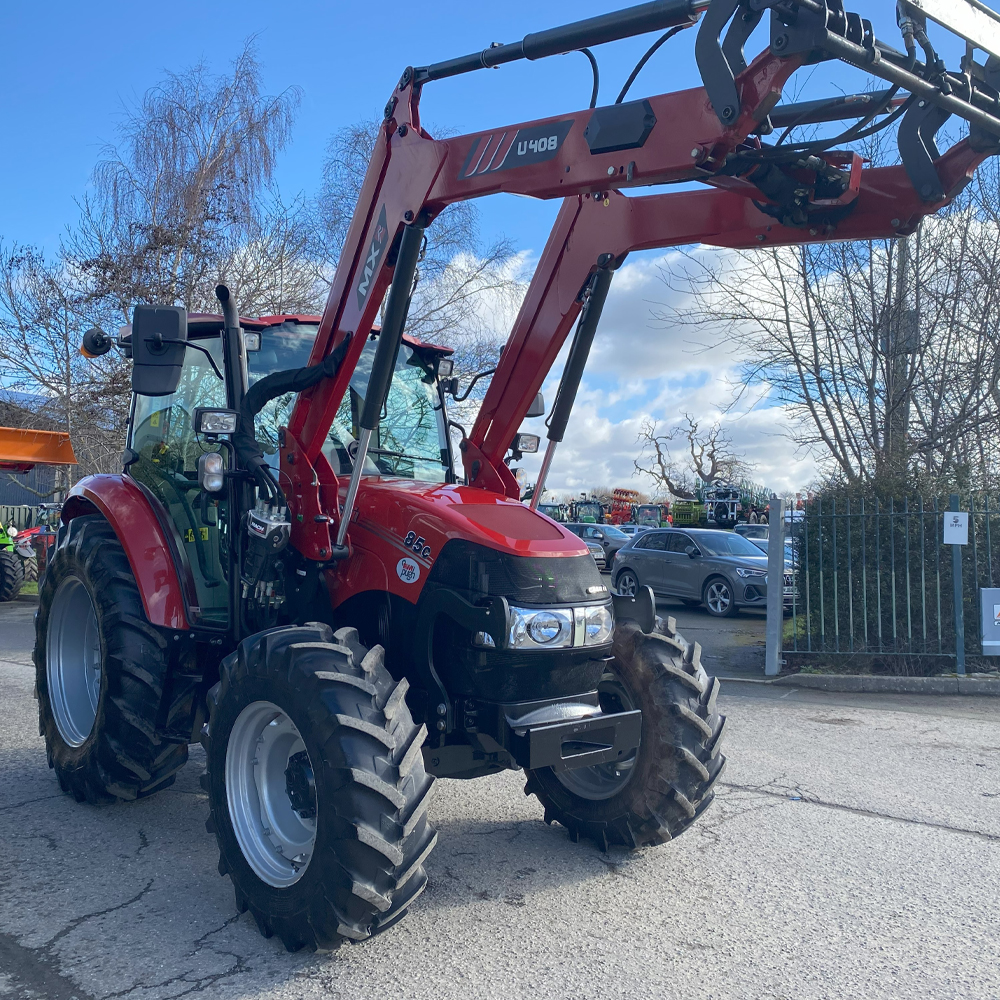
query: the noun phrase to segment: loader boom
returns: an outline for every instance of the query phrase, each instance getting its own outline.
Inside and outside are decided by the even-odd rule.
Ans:
[[[502,458],[580,311],[586,285],[602,254],[613,256],[616,266],[633,250],[701,242],[725,246],[788,245],[821,240],[885,238],[910,232],[921,217],[939,210],[962,188],[982,159],[997,152],[1000,133],[1000,84],[994,58],[981,67],[967,55],[960,73],[950,73],[936,62],[918,62],[912,34],[904,36],[906,54],[877,40],[869,22],[844,10],[839,0],[713,0],[704,3],[661,0],[556,29],[433,66],[405,70],[389,101],[310,359],[315,365],[356,331],[371,329],[391,280],[403,229],[411,225],[425,229],[450,204],[499,192],[565,199],[475,425],[462,449],[469,484],[517,498],[519,488]],[[696,46],[702,87],[436,141],[420,126],[419,105],[423,86],[437,79],[522,58],[533,59],[664,27],[677,31],[694,24],[703,13]],[[888,80],[894,86],[855,103],[842,97],[780,109],[780,120],[795,125],[829,120],[832,113],[861,119],[848,134],[852,139],[881,112],[900,118],[901,166],[868,169],[857,154],[763,143],[786,81],[802,65],[824,59],[844,60]],[[281,470],[293,484],[290,505],[312,512],[342,492],[336,476],[326,467],[320,451],[365,341],[354,336],[338,375],[299,396],[289,423]],[[338,510],[328,519],[307,517],[293,523],[293,542],[311,558],[325,558],[333,549]],[[941,157],[933,137],[951,113],[970,121],[971,135]],[[747,66],[742,47],[766,11],[771,11],[771,46]],[[706,192],[625,197],[624,189],[694,181],[711,186]],[[920,39],[926,22],[918,4],[902,4]]]

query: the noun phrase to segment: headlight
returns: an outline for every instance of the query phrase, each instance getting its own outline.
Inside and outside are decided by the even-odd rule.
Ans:
[[[609,606],[586,608],[586,633],[585,644],[599,644],[609,641],[613,630],[613,615]]]
[[[8,534],[11,539],[16,538],[18,531],[15,526],[11,526],[8,530]]]
[[[509,637],[509,647],[513,649],[528,650],[560,649],[608,643],[613,630],[613,614],[610,605],[584,607],[531,609],[511,607],[511,623]]]
[[[767,574],[766,570],[750,569],[739,567],[735,570],[739,576],[743,578],[762,579],[766,579]]]

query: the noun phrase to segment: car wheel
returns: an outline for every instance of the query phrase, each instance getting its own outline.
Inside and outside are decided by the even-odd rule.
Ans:
[[[710,615],[717,617],[729,617],[735,614],[737,610],[733,589],[727,580],[721,577],[715,577],[706,582],[703,594],[703,602]]]
[[[630,570],[623,570],[618,575],[615,581],[615,586],[619,595],[627,597],[634,597],[638,589],[639,585],[638,581],[634,573]]]

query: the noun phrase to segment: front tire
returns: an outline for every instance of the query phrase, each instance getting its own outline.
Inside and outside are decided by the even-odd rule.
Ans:
[[[642,710],[641,744],[628,760],[559,772],[547,768],[530,772],[524,793],[536,795],[543,804],[546,823],[555,821],[566,827],[573,840],[590,839],[605,851],[613,844],[631,849],[662,843],[680,835],[713,802],[713,788],[726,762],[719,750],[725,719],[716,709],[719,681],[706,675],[700,663],[700,645],[688,643],[673,630],[668,635],[644,634],[635,622],[627,621],[616,626],[613,650],[614,660],[599,686],[603,711]]]
[[[40,732],[45,738],[49,766],[54,769],[62,790],[93,804],[121,799],[132,800],[169,786],[186,760],[191,723],[174,735],[156,725],[174,723],[190,705],[190,691],[178,692],[179,677],[173,677],[167,638],[148,622],[130,565],[111,525],[98,515],[72,519],[51,556],[39,595],[34,656]]]
[[[202,730],[208,769],[202,780],[210,801],[209,831],[215,833],[220,851],[219,872],[232,878],[238,910],[250,911],[264,936],[278,935],[288,950],[337,947],[343,940],[363,940],[399,921],[428,882],[422,865],[437,840],[426,816],[433,779],[424,770],[421,748],[428,731],[415,725],[405,702],[407,680],[396,683],[385,668],[382,647],[364,648],[355,629],[312,625],[277,629],[249,637],[222,663],[220,683],[209,693],[210,721]]]
[[[0,602],[8,602],[16,599],[20,592],[24,581],[24,566],[20,557],[13,550],[1,549],[0,554]]]

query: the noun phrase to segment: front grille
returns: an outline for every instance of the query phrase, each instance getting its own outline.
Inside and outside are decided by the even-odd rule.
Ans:
[[[488,598],[502,596],[515,605],[558,605],[607,602],[608,590],[591,590],[595,587],[605,587],[593,557],[589,555],[537,557],[510,555],[464,539],[452,539],[444,545],[427,580],[456,589],[473,603],[480,603]]]

